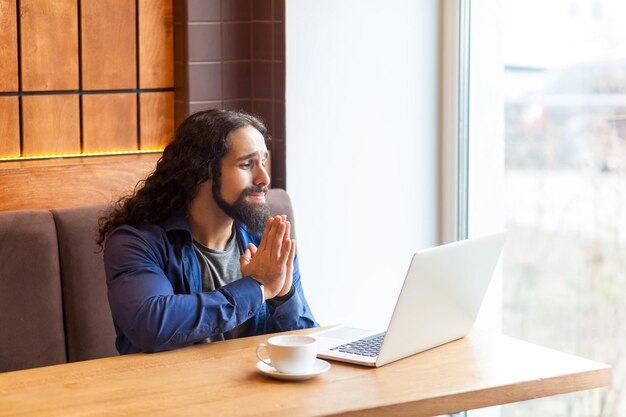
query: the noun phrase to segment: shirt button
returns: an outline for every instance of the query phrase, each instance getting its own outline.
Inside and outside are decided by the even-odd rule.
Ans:
[[[220,332],[220,328],[218,327],[214,329],[214,333],[219,333]]]
[[[254,311],[250,310],[248,314],[250,316],[252,316],[254,313]]]

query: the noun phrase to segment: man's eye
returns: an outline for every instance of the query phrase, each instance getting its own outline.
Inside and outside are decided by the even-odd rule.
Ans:
[[[245,169],[248,169],[252,167],[252,163],[249,162],[247,163],[242,164],[239,166]]]

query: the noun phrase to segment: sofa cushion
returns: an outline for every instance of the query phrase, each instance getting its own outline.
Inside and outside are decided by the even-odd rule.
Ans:
[[[287,220],[289,220],[291,225],[291,238],[295,238],[295,222],[293,212],[293,210],[289,196],[284,189],[269,189],[267,196],[267,202],[270,207],[271,215],[283,214],[287,215]]]
[[[115,332],[107,297],[107,291],[102,252],[99,252],[95,242],[98,218],[106,208],[106,204],[56,209],[51,210],[56,223],[60,257],[67,341],[68,362],[118,355],[115,345]]]
[[[0,371],[8,371],[57,364],[66,362],[66,349],[64,332],[61,287],[59,272],[58,250],[55,227],[52,215],[49,211],[10,211],[0,213],[0,341]]]

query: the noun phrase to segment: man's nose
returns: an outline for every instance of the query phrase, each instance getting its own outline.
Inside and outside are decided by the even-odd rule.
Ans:
[[[255,179],[255,185],[261,185],[268,186],[270,183],[270,177],[266,167],[262,165],[259,165]]]

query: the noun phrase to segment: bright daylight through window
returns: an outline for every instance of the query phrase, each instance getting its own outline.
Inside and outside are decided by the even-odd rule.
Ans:
[[[490,180],[502,184],[497,201],[481,201],[482,205],[501,204],[504,212],[504,227],[510,231],[502,263],[502,332],[514,337],[609,364],[613,367],[613,382],[610,388],[553,397],[504,406],[500,410],[502,416],[612,416],[626,416],[626,25],[626,0],[504,0],[499,4],[498,23],[501,39],[497,49],[502,70],[500,80],[492,85],[498,90],[501,107],[489,115],[481,114],[481,107],[472,110],[473,118],[491,118],[495,127],[504,119],[502,132],[492,135],[504,140],[504,167]],[[482,176],[480,181],[470,179],[470,199],[493,185]],[[477,50],[478,59],[484,59],[486,49],[478,37],[472,40],[472,54]],[[494,96],[494,92],[471,85],[474,94]],[[471,137],[470,147],[479,145],[488,134]],[[480,63],[473,63],[473,71],[480,71]],[[473,28],[480,24],[473,16]],[[472,160],[482,163],[480,154]]]

